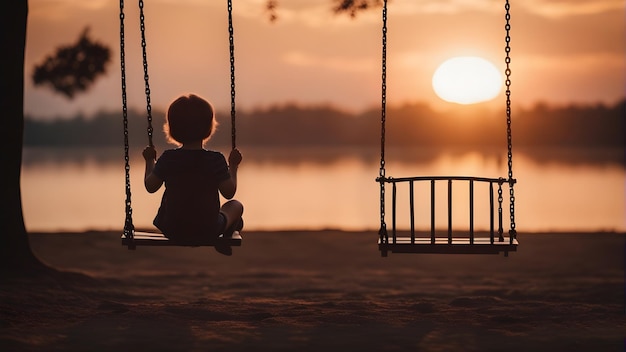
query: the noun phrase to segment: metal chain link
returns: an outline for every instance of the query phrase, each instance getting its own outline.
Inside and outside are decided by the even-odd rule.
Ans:
[[[387,0],[383,0],[382,21],[383,24],[382,29],[382,73],[381,78],[382,80],[381,89],[381,144],[380,163],[379,176],[378,180],[380,184],[380,221],[381,223],[379,233],[381,242],[388,243],[388,238],[385,221],[385,158],[385,137],[386,131],[385,127],[386,117],[386,62],[387,40]]]
[[[148,144],[153,147],[153,136],[152,117],[151,100],[150,96],[151,92],[150,89],[148,69],[147,54],[147,48],[145,30],[144,4],[143,0],[139,0],[140,22],[141,37],[141,41],[143,61],[144,78],[145,90],[146,101],[147,119],[147,124]]]
[[[381,108],[381,143],[380,166],[379,176],[385,177],[385,136],[386,132],[385,128],[386,116],[386,83],[387,69],[386,65],[387,57],[386,59],[387,41],[387,0],[384,0],[383,4],[382,19],[383,23],[382,32],[382,65]]]
[[[502,185],[505,181],[504,178],[499,178],[497,193],[498,195],[497,202],[498,200],[498,227],[499,241],[501,242],[504,240],[503,235],[503,229],[502,216],[503,208],[502,210],[503,196]]]
[[[235,95],[235,67],[234,44],[234,31],[232,15],[232,0],[227,0],[228,10],[228,27],[229,37],[230,59],[230,77],[231,99],[231,135],[232,149],[236,149],[236,118]]]
[[[510,88],[511,84],[511,71],[510,67],[511,59],[510,54],[511,50],[510,43],[511,39],[510,34],[511,25],[510,24],[510,5],[509,0],[505,0],[505,11],[506,9],[505,18],[506,22],[505,26],[506,34],[505,40],[506,44],[505,48],[506,56],[505,60],[506,66],[505,74],[506,76],[506,105],[507,127],[507,139],[508,173],[509,184],[510,204],[510,221],[511,233],[514,237],[516,233],[515,214],[515,206],[514,185],[515,181],[513,177],[512,152],[511,114],[511,92]]]
[[[124,236],[129,239],[132,239],[134,231],[134,226],[132,220],[131,192],[129,147],[128,114],[127,94],[126,85],[125,45],[125,32],[124,21],[125,17],[124,10],[124,1],[120,0],[120,12],[119,16],[120,20],[120,56],[121,80],[122,102],[123,127],[124,131],[124,149],[125,171],[125,192],[126,196],[125,201],[125,215]]]

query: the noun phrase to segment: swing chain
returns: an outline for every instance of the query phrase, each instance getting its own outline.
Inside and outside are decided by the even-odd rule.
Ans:
[[[124,149],[125,171],[125,215],[124,236],[128,239],[132,239],[134,230],[134,226],[132,220],[131,193],[130,174],[129,140],[128,119],[128,112],[126,78],[125,51],[125,32],[124,21],[125,17],[124,10],[124,1],[120,0],[120,12],[119,16],[120,20],[120,56],[122,103],[123,126],[124,132]]]
[[[507,140],[508,172],[509,185],[510,205],[510,225],[511,229],[510,231],[512,236],[516,236],[515,211],[515,206],[514,185],[515,181],[513,177],[512,158],[512,145],[511,122],[511,92],[510,88],[511,84],[511,71],[510,66],[511,60],[510,53],[511,49],[510,44],[511,39],[510,34],[511,25],[510,22],[511,15],[510,14],[510,5],[509,0],[505,0],[505,11],[506,9],[505,17],[506,23],[505,25],[506,35],[505,39],[506,45],[505,49],[506,55],[505,61],[506,65],[505,76],[506,74],[506,105],[507,127]]]
[[[381,243],[388,243],[388,238],[385,221],[385,141],[385,137],[386,131],[385,127],[386,117],[386,63],[387,39],[387,0],[383,0],[382,20],[383,24],[382,29],[382,65],[381,104],[381,146],[380,163],[379,176],[378,180],[380,184],[380,221],[381,223],[379,233]]]
[[[148,142],[150,146],[154,146],[153,143],[152,111],[151,106],[150,90],[148,69],[147,52],[146,46],[147,47],[145,31],[144,0],[139,0],[140,19],[141,41],[142,50],[145,91],[146,101],[147,121],[148,127],[147,125]]]
[[[230,78],[231,100],[231,137],[232,149],[236,149],[236,126],[235,122],[236,118],[235,97],[235,67],[234,44],[234,31],[232,13],[232,0],[227,0],[228,12],[228,26],[229,38],[230,60]]]
[[[386,132],[385,128],[386,116],[386,78],[387,74],[386,71],[387,67],[386,62],[387,40],[387,2],[386,0],[383,2],[383,6],[382,19],[383,23],[382,34],[382,73],[381,116],[381,146],[380,165],[380,169],[379,176],[385,178],[385,136]]]

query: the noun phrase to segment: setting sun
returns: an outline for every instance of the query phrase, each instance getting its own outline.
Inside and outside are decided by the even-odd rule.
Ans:
[[[461,104],[472,104],[491,100],[499,94],[502,84],[502,76],[494,64],[480,57],[454,57],[443,62],[436,70],[432,78],[432,85],[437,96],[446,101]]]

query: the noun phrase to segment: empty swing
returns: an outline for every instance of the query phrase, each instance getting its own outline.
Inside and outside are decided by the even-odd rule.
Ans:
[[[132,218],[130,172],[128,113],[126,85],[126,78],[124,28],[124,1],[120,0],[120,52],[121,74],[122,106],[124,133],[125,170],[125,221],[123,233],[121,237],[122,245],[134,250],[137,246],[189,246],[193,247],[202,246],[241,246],[242,238],[238,232],[233,233],[232,236],[206,237],[190,240],[173,240],[158,232],[135,231]],[[227,0],[228,10],[228,24],[230,55],[230,78],[231,100],[231,137],[232,149],[236,149],[236,131],[235,122],[236,118],[235,97],[234,36],[232,14],[232,0]],[[143,1],[139,0],[141,38],[147,115],[147,132],[149,146],[154,146],[152,138],[153,133],[147,55],[146,51],[145,22]]]
[[[381,150],[379,175],[376,179],[380,186],[380,224],[378,245],[381,256],[386,257],[388,252],[397,253],[477,254],[497,254],[502,253],[506,256],[517,249],[518,244],[515,223],[515,207],[514,186],[517,180],[513,177],[512,164],[510,77],[510,5],[508,0],[505,1],[506,57],[506,113],[507,137],[508,176],[495,178],[468,176],[420,176],[393,178],[385,174],[386,72],[387,24],[387,0],[384,0],[382,14],[383,21],[382,36],[382,97],[381,120]],[[468,188],[469,229],[459,235],[453,229],[453,212],[452,202],[454,185],[463,184]],[[489,205],[489,230],[487,235],[479,235],[474,230],[474,189],[477,184],[485,185],[488,189],[487,197]],[[430,229],[421,232],[416,230],[415,191],[415,184],[423,184],[429,190],[430,215]],[[435,212],[437,201],[436,193],[437,185],[442,183],[447,187],[447,230],[441,231],[436,230],[436,216]],[[408,189],[409,224],[404,225],[409,229],[400,231],[398,221],[398,199],[397,192],[399,184]],[[503,188],[508,184],[510,228],[507,235],[504,234],[503,223]],[[392,186],[391,204],[391,228],[389,232],[386,222],[386,183]],[[495,214],[496,199],[493,192],[497,192],[497,218]]]

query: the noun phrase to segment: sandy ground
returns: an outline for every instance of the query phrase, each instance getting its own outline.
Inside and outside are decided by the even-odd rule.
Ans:
[[[626,332],[624,264],[626,234],[519,234],[520,249],[508,257],[500,255],[450,255],[392,254],[382,259],[376,245],[377,234],[333,231],[244,232],[244,244],[230,257],[220,255],[211,248],[141,247],[133,252],[121,246],[118,232],[93,232],[73,234],[31,234],[31,246],[38,257],[53,267],[71,274],[3,280],[1,293],[0,350],[5,351],[420,351],[625,351]]]

